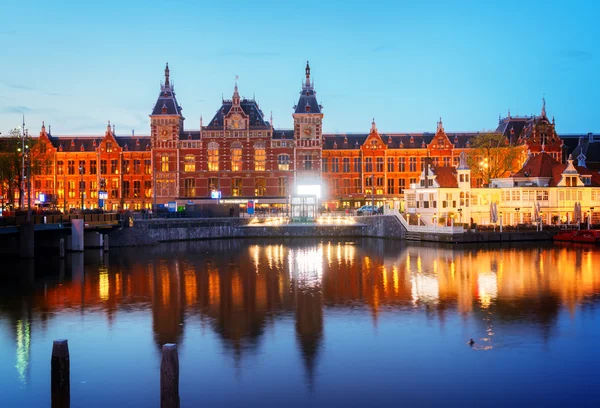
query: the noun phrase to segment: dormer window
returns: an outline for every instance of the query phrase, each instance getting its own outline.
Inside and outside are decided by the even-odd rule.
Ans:
[[[581,179],[584,185],[588,186],[591,185],[591,176],[585,175],[587,176],[581,176]]]

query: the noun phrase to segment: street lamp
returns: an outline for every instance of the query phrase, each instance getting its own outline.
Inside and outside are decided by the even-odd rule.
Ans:
[[[590,207],[589,209],[588,226],[588,230],[591,229],[591,219],[593,216],[594,207]]]
[[[421,226],[420,225],[421,214],[419,212],[417,215],[418,223],[417,221],[417,226]]]
[[[520,209],[521,208],[517,207],[515,208],[516,214],[516,218],[517,230],[518,232],[518,228],[520,221],[519,213]]]
[[[459,214],[459,220],[462,225],[462,208],[460,208],[457,210]]]
[[[500,228],[500,233],[504,232],[503,231],[503,214],[502,210],[499,214],[499,218],[500,224],[499,222]]]
[[[80,183],[79,188],[80,186],[81,205],[81,209],[83,212],[84,206],[84,180],[83,182],[84,167],[82,166],[79,167],[80,177]]]
[[[544,215],[543,211],[540,211],[539,216],[540,217],[539,222],[539,226],[540,226],[539,230],[542,231],[543,229],[543,215]]]

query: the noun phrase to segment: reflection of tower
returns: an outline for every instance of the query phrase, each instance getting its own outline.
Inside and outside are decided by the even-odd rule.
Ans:
[[[179,339],[183,332],[184,301],[181,274],[178,261],[168,265],[166,261],[157,261],[158,264],[153,264],[151,268],[153,288],[152,304],[153,324],[153,328],[156,342],[159,348],[164,344],[169,343],[178,343]]]
[[[308,387],[313,388],[314,372],[323,333],[323,313],[322,286],[323,264],[323,248],[321,244],[319,247],[290,250],[289,256],[290,274],[294,280],[296,292],[296,327],[297,337],[306,368]]]
[[[306,370],[308,386],[312,389],[314,378],[314,371],[323,334],[323,305],[321,287],[298,287],[296,299],[296,327],[297,337],[304,361]]]

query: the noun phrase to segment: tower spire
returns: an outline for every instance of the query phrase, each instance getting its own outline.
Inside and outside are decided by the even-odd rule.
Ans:
[[[306,87],[310,87],[310,69],[309,62],[307,59],[307,62],[305,70],[306,78],[305,85]]]
[[[545,96],[541,99],[543,100],[543,104],[541,114],[542,117],[546,117],[546,105]]]
[[[240,98],[238,90],[238,81],[239,77],[237,74],[235,77],[235,83],[233,97],[232,96],[233,103],[234,105],[238,105],[240,102]]]
[[[170,87],[170,81],[169,76],[170,78],[170,72],[168,64],[168,62],[166,63],[165,74],[165,87]]]
[[[372,120],[372,124],[371,131],[373,132],[377,132],[377,129],[374,117]]]

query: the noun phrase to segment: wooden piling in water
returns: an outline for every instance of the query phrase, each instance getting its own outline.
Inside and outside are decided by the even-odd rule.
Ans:
[[[109,237],[106,233],[104,236],[103,234],[103,251],[108,252],[109,250]]]
[[[55,340],[53,344],[51,360],[51,408],[70,408],[70,363],[68,345],[68,340]]]
[[[65,254],[65,242],[64,238],[61,238],[59,241],[59,254],[60,258],[64,258]]]
[[[165,344],[162,348],[162,352],[160,378],[160,390],[161,408],[180,408],[179,387],[179,362],[176,344]]]

